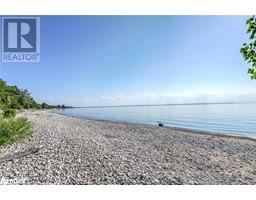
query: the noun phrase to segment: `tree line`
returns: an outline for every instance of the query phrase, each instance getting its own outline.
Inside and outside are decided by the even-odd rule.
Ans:
[[[42,109],[61,108],[68,108],[68,106],[62,105],[48,105],[47,103],[43,103],[41,104],[36,102],[30,94],[28,90],[26,89],[21,89],[16,86],[9,86],[4,80],[0,79],[0,108],[1,110],[10,109],[14,109],[18,110],[23,109]]]

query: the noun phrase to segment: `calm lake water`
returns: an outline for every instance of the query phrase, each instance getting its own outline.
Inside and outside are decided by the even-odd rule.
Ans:
[[[119,121],[147,124],[153,124],[157,125],[158,122],[162,122],[166,126],[189,129],[194,130],[215,132],[218,133],[256,137],[256,104],[198,104],[196,105],[178,105],[156,106],[141,106],[119,107],[84,108],[76,108],[59,110],[56,112],[69,116],[91,119],[95,119]]]

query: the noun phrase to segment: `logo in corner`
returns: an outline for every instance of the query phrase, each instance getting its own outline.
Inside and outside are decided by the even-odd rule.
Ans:
[[[2,17],[2,62],[39,62],[40,60],[40,17]]]

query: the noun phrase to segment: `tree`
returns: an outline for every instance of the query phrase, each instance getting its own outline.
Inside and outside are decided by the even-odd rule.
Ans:
[[[66,106],[64,105],[60,105],[56,106],[52,105],[49,105],[45,103],[40,104],[35,101],[27,89],[21,89],[16,86],[9,86],[6,82],[1,79],[0,80],[0,110],[9,109],[38,109],[45,108],[43,109],[58,108],[66,108]]]
[[[50,108],[49,107],[49,105],[45,103],[42,103],[41,106],[41,108],[46,109]]]
[[[0,80],[0,109],[22,109],[37,108],[41,108],[41,105],[36,102],[30,95],[30,94],[27,89],[20,89],[16,86],[9,86],[6,82],[1,79]]]
[[[251,16],[246,22],[246,23],[248,26],[247,33],[248,33],[250,37],[250,41],[248,43],[244,43],[243,46],[240,51],[242,54],[245,60],[246,61],[251,64],[250,68],[248,70],[249,75],[250,73],[251,79],[252,79],[256,80],[256,18],[255,16]]]

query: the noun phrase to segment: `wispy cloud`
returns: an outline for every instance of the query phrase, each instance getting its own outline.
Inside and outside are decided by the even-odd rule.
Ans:
[[[202,103],[225,102],[256,102],[256,88],[250,88],[252,89],[241,90],[237,90],[226,92],[222,91],[208,92],[194,92],[172,93],[160,93],[150,92],[138,94],[127,95],[105,96],[96,97],[88,96],[87,97],[58,99],[50,98],[44,100],[47,102],[53,104],[64,104],[76,106],[87,106],[124,105],[152,104],[162,104],[193,103]]]

